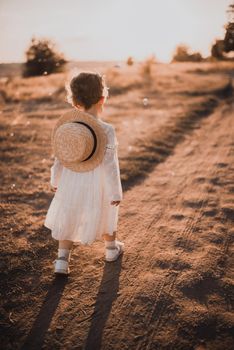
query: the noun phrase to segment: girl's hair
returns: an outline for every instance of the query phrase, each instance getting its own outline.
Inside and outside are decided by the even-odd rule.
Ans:
[[[72,78],[68,91],[68,101],[75,105],[79,105],[83,107],[87,110],[94,104],[95,104],[103,97],[107,98],[108,94],[108,89],[105,84],[104,77],[97,73],[87,72],[83,72]]]

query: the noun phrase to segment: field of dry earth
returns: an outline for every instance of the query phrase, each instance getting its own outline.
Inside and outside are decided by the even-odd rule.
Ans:
[[[69,77],[68,72],[49,76],[23,79],[18,76],[5,76],[2,70],[0,76],[0,111],[1,233],[1,349],[126,350],[206,350],[230,350],[234,348],[234,263],[233,259],[234,211],[234,154],[233,63],[170,64],[152,64],[149,68],[138,62],[130,67],[123,64],[119,67],[109,64],[99,64],[98,70],[104,73],[111,93],[101,119],[112,123],[115,127],[119,143],[119,155],[124,198],[120,208],[119,227],[119,238],[125,242],[125,254],[115,263],[105,263],[103,257],[103,242],[96,242],[91,247],[75,245],[71,265],[72,272],[68,278],[54,278],[52,261],[56,258],[57,246],[48,229],[42,225],[53,194],[49,185],[50,170],[53,160],[50,147],[50,133],[58,117],[70,108],[65,99],[64,85]],[[87,68],[97,68],[94,63]]]

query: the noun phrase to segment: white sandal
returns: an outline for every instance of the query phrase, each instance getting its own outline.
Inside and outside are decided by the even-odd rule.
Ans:
[[[111,262],[116,261],[123,252],[124,250],[124,243],[119,241],[116,241],[116,247],[110,248],[112,247],[106,247],[105,259],[107,262]]]
[[[61,274],[68,275],[70,272],[68,260],[64,257],[61,257],[54,260],[54,273],[57,274]]]

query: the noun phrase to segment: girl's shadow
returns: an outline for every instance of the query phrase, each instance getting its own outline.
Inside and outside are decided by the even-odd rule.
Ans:
[[[112,304],[118,295],[119,285],[119,278],[122,262],[122,255],[116,262],[110,263],[105,263],[103,274],[96,301],[94,311],[92,315],[91,323],[84,348],[86,350],[94,350],[101,349],[102,335],[105,325],[112,308]],[[48,291],[39,313],[21,349],[24,350],[38,350],[42,348],[44,341],[44,339],[61,298],[65,287],[68,281],[68,278],[64,276],[58,276],[53,281]]]
[[[21,349],[23,350],[32,349],[34,350],[41,349],[44,342],[44,339],[58,305],[63,294],[64,289],[68,281],[67,276],[58,276],[54,278],[54,279],[48,291],[42,306],[38,315],[26,339],[24,344]]]
[[[84,350],[101,350],[102,336],[105,325],[111,311],[112,306],[113,302],[117,299],[118,295],[119,285],[119,278],[121,270],[122,262],[122,254],[117,261],[110,263],[105,263],[103,274],[96,300],[94,310],[91,321],[91,323],[84,348]]]

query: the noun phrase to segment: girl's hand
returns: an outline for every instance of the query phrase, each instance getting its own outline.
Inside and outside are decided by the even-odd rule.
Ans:
[[[51,190],[54,192],[56,192],[57,188],[58,187],[55,187],[51,186]]]
[[[120,203],[120,201],[112,201],[111,204],[112,205],[118,206]]]

